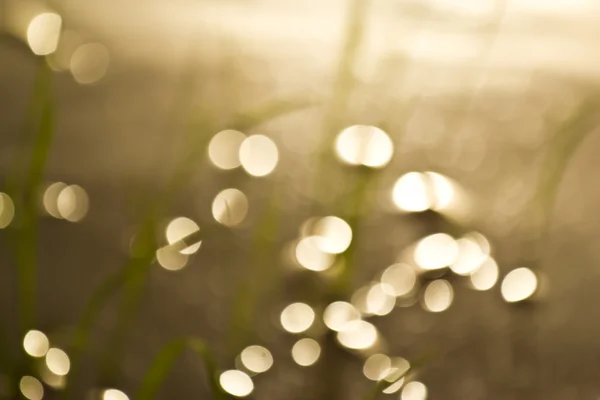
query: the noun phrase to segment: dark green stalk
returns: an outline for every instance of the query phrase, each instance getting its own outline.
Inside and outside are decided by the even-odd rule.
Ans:
[[[184,350],[189,349],[198,354],[203,361],[208,379],[209,386],[213,399],[220,400],[226,398],[218,383],[216,362],[208,346],[204,340],[193,338],[188,339],[179,339],[172,342],[167,345],[159,352],[150,368],[146,374],[137,393],[134,398],[136,400],[150,400],[156,397],[160,388],[177,359]]]
[[[41,183],[53,136],[54,112],[53,102],[51,96],[51,72],[44,63],[40,63],[38,81],[35,86],[32,102],[32,120],[37,120],[37,126],[30,128],[36,131],[30,156],[29,164],[23,185],[22,196],[18,200],[21,207],[21,216],[16,237],[16,244],[18,271],[19,305],[20,327],[21,334],[35,327],[36,311],[36,303],[37,233],[37,214],[38,210],[37,195]],[[41,108],[37,116],[35,111],[38,100]]]

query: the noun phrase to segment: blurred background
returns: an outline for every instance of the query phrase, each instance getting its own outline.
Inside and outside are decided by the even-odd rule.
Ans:
[[[0,289],[0,398],[125,400],[247,397],[253,399],[599,399],[600,330],[594,305],[600,300],[600,222],[593,211],[600,200],[597,126],[600,4],[593,0],[245,0],[50,1],[0,0]],[[157,354],[175,339],[200,338],[213,355],[215,365],[195,353],[168,347],[157,360]]]

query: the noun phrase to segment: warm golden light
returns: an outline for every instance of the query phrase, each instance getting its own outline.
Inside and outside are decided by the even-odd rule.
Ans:
[[[356,125],[344,129],[337,137],[335,145],[336,154],[344,162],[351,165],[361,165],[369,167],[378,168],[383,167],[389,163],[393,155],[394,148],[393,143],[390,138],[385,132],[375,126]]]
[[[20,379],[19,386],[22,395],[26,398],[30,400],[39,400],[43,399],[44,391],[42,383],[37,379],[31,376],[25,376]]]
[[[297,341],[292,348],[292,357],[297,364],[301,366],[310,366],[317,362],[320,356],[321,350],[321,346],[314,340],[309,338],[305,338]]]
[[[393,291],[389,288],[384,288],[384,284],[376,284],[371,286],[367,294],[366,301],[366,306],[368,314],[372,314],[381,316],[389,314],[393,309],[395,305],[396,297],[388,292]]]
[[[427,182],[421,173],[415,172],[409,172],[398,179],[395,184],[392,191],[392,199],[397,208],[406,212],[421,212],[430,208],[432,204],[432,196],[428,188]]]
[[[57,375],[50,371],[45,364],[40,367],[40,377],[44,383],[51,387],[55,389],[63,389],[66,385],[66,376]]]
[[[472,274],[477,271],[488,257],[488,255],[481,249],[476,241],[468,237],[464,237],[457,240],[456,242],[458,246],[458,254],[456,260],[450,266],[451,270],[456,274],[465,276]]]
[[[440,269],[449,266],[454,263],[458,254],[458,246],[455,240],[449,235],[442,233],[438,233],[423,238],[417,245],[414,251],[414,261],[421,269],[430,270]]]
[[[60,36],[62,24],[62,19],[58,14],[52,13],[44,13],[36,16],[30,23],[27,32],[27,39],[30,47],[34,54],[39,55],[48,55],[54,52],[57,48]]]
[[[538,285],[538,279],[535,273],[531,270],[527,268],[517,268],[508,273],[502,282],[501,289],[501,293],[506,302],[517,302],[525,300],[531,297],[536,292]]]
[[[385,270],[381,277],[382,289],[387,293],[394,296],[402,296],[406,295],[412,291],[416,284],[417,276],[412,266],[407,264],[399,263],[392,265]]]
[[[314,235],[316,239],[316,244],[319,249],[324,252],[334,254],[338,254],[344,252],[350,245],[352,238],[352,230],[349,224],[342,219],[334,216],[329,216],[320,219],[314,223]]]
[[[295,250],[295,256],[298,263],[305,268],[314,271],[323,271],[328,269],[333,265],[335,258],[332,254],[322,251],[318,244],[318,238],[314,236],[310,236],[301,239],[296,245]]]
[[[53,217],[62,219],[63,218],[60,213],[58,207],[58,198],[60,194],[67,186],[64,182],[55,182],[48,186],[43,195],[43,204],[46,211]]]
[[[275,168],[279,159],[279,155],[277,146],[269,137],[262,135],[252,135],[244,140],[240,147],[239,154],[240,161],[242,166],[247,173],[256,177],[262,177],[270,174]]]
[[[381,380],[387,376],[392,365],[389,357],[383,354],[374,354],[368,358],[365,362],[363,366],[363,373],[369,380],[377,381]]]
[[[184,239],[200,230],[199,226],[191,219],[184,217],[178,217],[171,221],[167,226],[165,233],[166,238],[169,244],[173,244]],[[200,247],[201,243],[200,241],[180,251],[183,254],[189,255],[197,252]]]
[[[71,222],[77,222],[84,218],[88,211],[89,207],[89,198],[86,191],[81,187],[77,185],[70,185],[62,189],[59,194],[56,201],[56,209],[61,217]]]
[[[273,358],[269,350],[261,346],[254,345],[248,347],[243,350],[240,356],[241,361],[245,368],[255,373],[261,373],[265,372],[271,368],[273,364]]]
[[[374,345],[377,340],[378,334],[376,328],[371,323],[361,320],[356,321],[350,321],[338,332],[337,337],[338,341],[345,347],[352,349],[366,349]]]
[[[391,367],[384,379],[389,382],[393,382],[404,376],[408,372],[410,368],[410,363],[406,359],[399,357],[395,357],[391,359]]]
[[[402,392],[401,396],[401,400],[427,400],[427,390],[426,386],[422,383],[417,381],[413,381],[406,384]]]
[[[211,140],[208,147],[208,153],[210,161],[217,167],[224,170],[229,170],[240,166],[240,157],[239,152],[242,144],[246,138],[246,135],[241,132],[234,130],[225,130],[216,134]]]
[[[0,192],[0,229],[6,228],[13,221],[15,210],[14,204],[11,198],[6,194]]]
[[[26,353],[33,357],[44,357],[49,349],[49,341],[47,337],[43,332],[35,330],[30,330],[24,337],[23,342],[23,346]]]
[[[401,389],[404,384],[404,382],[405,378],[401,378],[386,388],[382,391],[385,394],[392,394],[397,392]]]
[[[306,331],[314,323],[315,313],[311,307],[304,303],[292,303],[283,310],[280,316],[280,321],[283,328],[290,333],[300,333]]]
[[[425,174],[429,180],[430,187],[433,193],[434,201],[431,208],[437,211],[443,211],[449,208],[452,204],[455,198],[455,190],[453,182],[445,176],[434,172],[426,172]]]
[[[245,373],[241,371],[237,370],[229,370],[224,372],[220,374],[219,380],[221,387],[228,393],[234,396],[239,397],[245,397],[249,395],[254,390],[254,385],[250,377]]]
[[[481,267],[470,276],[471,283],[473,287],[477,290],[483,291],[491,289],[496,283],[498,279],[499,273],[499,269],[496,262],[493,258],[489,257],[481,266]]]
[[[70,362],[69,358],[66,353],[62,350],[57,348],[52,348],[47,351],[46,357],[46,364],[49,370],[54,374],[62,376],[68,374],[70,367]]]
[[[248,211],[248,201],[244,193],[237,189],[231,188],[221,191],[215,198],[212,205],[212,214],[216,221],[226,226],[234,226],[240,224],[244,219]]]
[[[427,310],[433,312],[442,312],[449,308],[453,300],[454,295],[452,287],[448,281],[440,279],[432,282],[427,286],[424,293],[423,302],[424,305]]]
[[[185,267],[189,259],[189,254],[184,254],[179,251],[172,246],[167,246],[162,248],[161,248],[156,251],[156,257],[159,264],[164,268],[168,270],[173,271],[179,270]]]
[[[348,322],[360,319],[360,313],[352,304],[341,301],[337,301],[328,305],[324,311],[323,318],[325,325],[330,329],[334,331],[340,331]]]
[[[119,390],[115,389],[108,389],[103,392],[102,396],[102,400],[129,400],[129,397],[123,392]]]
[[[85,84],[91,84],[96,82],[103,78],[108,69],[110,61],[110,56],[106,47],[99,43],[88,43],[78,47],[74,52],[71,58],[70,65],[71,72],[74,78],[78,83]]]

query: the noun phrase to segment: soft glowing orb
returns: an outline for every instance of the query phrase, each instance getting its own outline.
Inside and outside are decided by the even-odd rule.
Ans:
[[[298,242],[295,248],[295,255],[296,259],[301,266],[312,271],[323,271],[329,269],[333,264],[335,260],[335,257],[329,253],[322,251],[318,244],[318,238],[314,236],[310,236],[302,239]]]
[[[46,354],[46,365],[50,371],[57,375],[63,376],[69,373],[70,367],[70,361],[68,356],[63,350],[56,348],[50,348]]]
[[[417,381],[413,381],[406,384],[402,392],[401,396],[401,400],[427,400],[427,390],[426,386],[422,383]]]
[[[399,263],[392,265],[385,270],[381,277],[382,289],[393,296],[402,296],[406,295],[412,291],[416,284],[417,276],[412,266],[407,264]]]
[[[435,312],[442,312],[449,308],[453,300],[454,295],[452,287],[448,281],[441,279],[432,282],[426,287],[423,299],[424,306],[428,311]]]
[[[11,198],[6,194],[0,192],[0,229],[6,228],[13,221],[15,210],[14,204]]]
[[[378,334],[376,329],[370,322],[360,320],[348,322],[338,333],[337,336],[338,341],[345,347],[352,349],[366,349],[374,345],[377,340]]]
[[[414,251],[414,261],[421,269],[428,270],[434,270],[443,268],[451,265],[456,259],[458,255],[458,246],[455,240],[449,235],[442,233],[438,233],[423,238],[417,245]]]
[[[123,392],[119,390],[115,389],[108,389],[103,392],[102,396],[102,400],[129,400],[129,397]]]
[[[41,357],[45,356],[49,349],[49,341],[47,337],[43,332],[35,330],[31,330],[24,336],[23,345],[24,349],[26,353],[33,357]]]
[[[188,218],[184,217],[178,217],[170,222],[167,226],[165,233],[166,238],[169,244],[173,244],[182,240],[200,230],[199,226],[195,222]],[[199,248],[202,242],[198,242],[180,251],[183,254],[194,254]]]
[[[352,230],[349,224],[342,219],[334,216],[327,216],[315,222],[314,229],[314,235],[316,239],[316,244],[322,251],[333,254],[338,254],[344,252],[350,245],[352,238]]]
[[[538,279],[535,273],[531,270],[527,268],[517,268],[507,274],[504,279],[501,286],[501,293],[506,302],[517,302],[525,300],[531,297],[535,292],[538,286]]]
[[[333,331],[340,331],[348,322],[360,319],[360,313],[352,304],[341,301],[337,301],[328,305],[323,314],[323,319],[326,326]]]
[[[392,199],[397,208],[406,212],[421,212],[427,210],[432,206],[433,202],[432,194],[429,189],[427,182],[422,173],[414,172],[409,172],[398,179],[395,184],[392,191]]]
[[[110,55],[105,46],[99,43],[88,43],[78,47],[74,52],[71,58],[70,65],[70,69],[73,76],[76,81],[81,84],[92,84],[103,78],[107,71],[110,63]]]
[[[42,383],[37,379],[31,376],[25,376],[20,379],[19,386],[22,395],[26,398],[30,400],[41,400],[44,395],[44,391]]]
[[[240,356],[242,364],[250,371],[257,373],[261,373],[265,372],[271,368],[273,364],[273,358],[269,350],[261,346],[254,345],[248,347],[243,350]]]
[[[496,283],[498,279],[499,275],[499,270],[498,266],[496,262],[493,258],[489,257],[481,266],[478,270],[477,270],[470,276],[471,284],[476,290],[483,291],[491,289]]]
[[[301,339],[295,343],[292,349],[292,356],[294,360],[298,365],[303,366],[310,366],[317,362],[318,358],[320,357],[321,349],[320,345],[314,340],[309,338]]]
[[[270,174],[275,168],[279,159],[279,155],[277,146],[269,137],[262,135],[252,135],[244,140],[240,147],[239,154],[240,161],[242,166],[247,173],[256,177],[262,177]]]
[[[222,191],[216,196],[212,204],[212,214],[216,221],[226,226],[234,226],[240,224],[244,219],[248,211],[248,201],[244,193],[237,189],[231,188]]]
[[[241,371],[237,370],[229,370],[224,372],[220,375],[219,380],[221,387],[228,393],[234,396],[239,397],[245,397],[249,395],[253,391],[254,387],[253,383],[250,377],[245,373]]]
[[[392,157],[394,149],[393,143],[390,138],[385,132],[375,126],[356,125],[344,129],[337,137],[335,145],[336,154],[344,162],[351,165],[361,165],[374,168],[379,168],[383,167],[389,163]]]
[[[216,134],[211,140],[208,147],[208,154],[211,162],[220,169],[227,170],[233,169],[240,166],[240,148],[247,136],[241,132],[234,130],[225,130]]]
[[[280,316],[280,321],[283,328],[290,333],[300,333],[305,331],[310,328],[314,321],[315,315],[314,311],[311,307],[304,303],[292,303],[283,310]]]
[[[365,362],[363,366],[363,373],[369,380],[377,381],[381,380],[386,377],[392,365],[390,357],[383,354],[374,354],[368,358]]]
[[[39,55],[47,55],[52,53],[56,50],[59,41],[62,23],[62,19],[58,14],[52,13],[43,13],[33,18],[29,25],[27,32],[27,39],[30,47],[34,54]]]

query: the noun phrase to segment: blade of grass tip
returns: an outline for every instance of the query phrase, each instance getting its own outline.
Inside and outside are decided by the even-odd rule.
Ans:
[[[561,125],[547,144],[547,152],[541,168],[537,189],[529,210],[537,220],[540,240],[537,251],[541,255],[544,239],[548,234],[551,216],[559,189],[569,164],[579,147],[600,122],[598,111],[600,107],[600,99],[596,97],[591,97],[584,100],[576,112],[566,122]]]
[[[331,98],[326,107],[322,123],[321,144],[315,154],[316,158],[315,162],[317,166],[314,178],[314,196],[322,196],[328,193],[327,187],[328,183],[327,176],[324,172],[331,154],[330,150],[333,144],[333,137],[341,127],[341,123],[346,116],[352,93],[356,84],[356,80],[353,72],[359,58],[359,51],[363,41],[366,23],[369,13],[370,0],[351,0],[349,6],[345,34],[339,61],[334,74],[335,79],[333,83]]]
[[[136,400],[150,400],[155,398],[159,391],[164,381],[171,370],[175,362],[184,350],[189,349],[198,354],[203,362],[207,377],[210,391],[213,399],[220,400],[226,398],[218,383],[216,364],[211,351],[206,342],[201,339],[195,338],[186,338],[184,339],[178,339],[168,344],[159,352],[144,378],[139,389],[134,398]]]
[[[17,234],[17,250],[19,305],[20,327],[22,334],[35,327],[36,311],[36,279],[37,257],[37,193],[40,187],[53,136],[54,112],[54,106],[51,94],[51,71],[46,67],[41,67],[46,71],[43,75],[43,83],[39,87],[40,92],[39,96],[44,100],[30,157],[30,162],[26,178],[22,202],[22,215]]]

